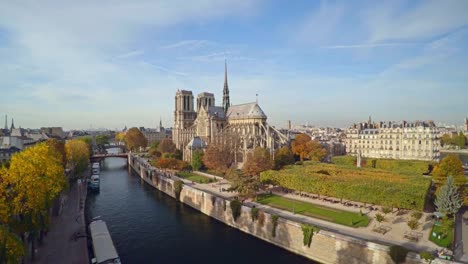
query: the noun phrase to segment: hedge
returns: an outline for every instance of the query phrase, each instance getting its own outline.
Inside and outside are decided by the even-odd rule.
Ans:
[[[361,165],[362,167],[371,168],[375,165],[375,169],[388,170],[396,173],[412,175],[421,175],[429,172],[429,166],[436,164],[428,161],[406,160],[382,159],[364,158],[363,157]],[[332,158],[332,162],[338,165],[342,165],[350,167],[356,167],[356,157],[347,155],[348,156],[336,156]]]
[[[265,183],[270,183],[282,186],[289,189],[328,196],[390,207],[394,207],[419,210],[423,210],[426,197],[430,184],[430,180],[421,176],[411,176],[402,174],[398,174],[383,170],[362,168],[353,168],[331,164],[305,162],[302,166],[295,165],[287,166],[283,169],[278,171],[269,170],[261,173],[260,180]],[[329,175],[323,173],[323,171],[327,171]]]

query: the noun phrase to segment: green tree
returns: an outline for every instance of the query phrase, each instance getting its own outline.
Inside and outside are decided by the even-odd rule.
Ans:
[[[400,246],[392,245],[394,246],[390,246],[389,254],[391,258],[396,264],[403,263],[405,262],[408,251],[409,253],[408,249],[405,248]]]
[[[234,200],[230,202],[230,205],[233,219],[234,219],[235,222],[241,214],[241,210],[242,204],[239,200]]]
[[[452,145],[454,144],[454,140],[452,139],[451,135],[447,134],[444,134],[441,138],[441,145],[444,146]]]
[[[310,150],[308,154],[309,159],[315,161],[322,161],[327,155],[327,150],[321,145],[319,141],[315,140],[311,140],[311,141],[307,143],[308,147]]]
[[[432,173],[433,178],[435,183],[440,186],[445,182],[448,176],[453,176],[457,185],[462,185],[464,182],[464,172],[463,165],[459,157],[455,154],[449,154],[441,160],[439,164],[435,166],[435,167]]]
[[[138,151],[140,147],[141,148],[145,148],[147,145],[147,140],[143,134],[138,128],[134,127],[131,127],[127,132],[125,137],[125,141],[127,149],[133,151]]]
[[[407,222],[408,227],[412,230],[416,230],[420,225],[420,224],[417,219],[413,218],[410,218]]]
[[[438,212],[442,212],[442,213],[455,215],[462,206],[462,201],[459,195],[458,188],[455,186],[453,177],[449,176],[445,185],[442,186],[438,192],[436,199],[434,203]]]
[[[295,138],[292,143],[292,152],[300,157],[300,161],[303,161],[304,157],[306,157],[310,152],[311,151],[310,144],[306,144],[311,141],[311,137],[306,134],[297,134]]]
[[[192,153],[192,161],[191,163],[193,170],[197,171],[203,168],[204,164],[203,163],[203,156],[204,154],[202,150],[197,150]]]
[[[97,135],[95,139],[97,145],[104,145],[109,144],[109,139],[107,135],[100,134],[102,135]]]
[[[258,176],[261,172],[272,169],[273,165],[269,151],[265,148],[257,147],[254,151],[247,154],[246,161],[243,168],[245,174],[252,176]]]
[[[462,149],[465,147],[466,143],[466,138],[464,134],[460,131],[457,137],[456,143],[459,148]]]
[[[292,152],[289,148],[285,146],[277,150],[275,154],[274,161],[274,168],[277,169],[281,169],[283,166],[291,164],[294,164],[294,156]]]
[[[378,212],[375,216],[375,220],[379,223],[380,226],[381,222],[385,221],[385,216],[379,213]]]

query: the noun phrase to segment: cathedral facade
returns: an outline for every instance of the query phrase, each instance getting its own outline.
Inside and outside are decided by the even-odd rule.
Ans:
[[[192,152],[197,149],[202,149],[212,143],[225,143],[229,141],[229,146],[235,149],[235,162],[242,164],[245,154],[257,147],[261,147],[268,148],[273,155],[275,150],[281,146],[289,143],[289,138],[274,128],[268,125],[267,121],[267,117],[257,102],[235,105],[231,105],[230,101],[227,74],[227,67],[225,62],[225,73],[222,106],[216,106],[214,94],[206,92],[201,93],[197,95],[196,102],[192,92],[185,90],[177,90],[175,98],[175,103],[173,137],[173,141],[178,149],[183,151],[184,160],[191,161]]]

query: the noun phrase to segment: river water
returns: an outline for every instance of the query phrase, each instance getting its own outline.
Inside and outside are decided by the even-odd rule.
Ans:
[[[107,158],[103,163],[100,177],[101,181],[99,193],[89,193],[86,203],[87,220],[99,216],[106,222],[117,250],[123,263],[156,263],[160,264],[169,263],[175,264],[182,263],[201,263],[205,264],[216,263],[269,263],[312,263],[311,261],[225,225],[197,211],[186,205],[179,203],[145,183],[133,172],[129,174],[125,159],[117,158]]]

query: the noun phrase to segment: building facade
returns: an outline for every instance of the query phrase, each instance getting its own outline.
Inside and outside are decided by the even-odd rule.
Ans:
[[[346,131],[346,150],[348,154],[355,155],[360,153],[362,157],[375,158],[415,160],[438,161],[440,157],[439,148],[440,150],[440,141],[438,137],[438,130],[433,121],[424,121],[408,122],[404,121],[398,122],[383,122],[373,123],[369,116],[369,121],[364,123],[355,124]]]
[[[280,146],[288,143],[289,138],[274,128],[268,125],[267,121],[267,117],[257,102],[235,105],[231,105],[230,101],[227,77],[227,67],[225,63],[225,70],[222,106],[216,106],[214,94],[206,92],[198,94],[195,103],[192,91],[182,90],[177,90],[175,98],[174,125],[172,133],[173,141],[178,149],[184,152],[184,160],[190,161],[191,156],[187,151],[193,151],[196,146],[207,146],[212,142],[224,143],[228,141],[235,150],[236,154],[235,162],[239,164],[243,162],[243,158],[247,152],[253,149],[257,146],[267,148],[272,152]],[[188,144],[195,142],[198,144]]]
[[[141,127],[139,129],[148,141],[148,146],[149,146],[154,142],[160,141],[166,138],[172,138],[172,134],[170,129],[167,129],[162,126],[162,121],[160,120],[159,128],[158,129],[154,129]]]

